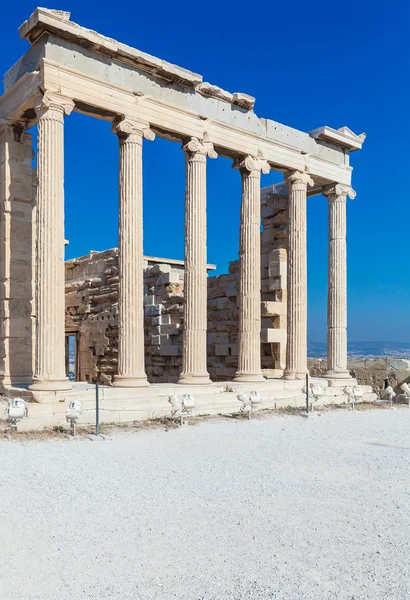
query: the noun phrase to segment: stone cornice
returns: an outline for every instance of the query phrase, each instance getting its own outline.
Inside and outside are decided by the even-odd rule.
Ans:
[[[48,58],[43,58],[41,62],[42,66],[42,86],[46,86],[51,82],[59,81],[64,90],[75,89],[75,97],[79,104],[78,112],[87,112],[80,104],[87,104],[93,98],[91,105],[106,111],[124,115],[150,123],[152,127],[171,134],[175,138],[183,140],[193,136],[203,140],[205,130],[221,156],[232,158],[246,155],[257,156],[260,149],[265,158],[275,168],[279,167],[290,171],[307,169],[312,174],[326,181],[339,181],[350,184],[352,168],[344,164],[333,162],[322,156],[315,154],[316,141],[304,134],[309,140],[309,149],[303,143],[303,151],[310,151],[305,154],[288,142],[276,138],[275,129],[269,126],[270,120],[261,120],[261,130],[258,135],[251,129],[244,128],[245,123],[232,123],[214,118],[199,117],[197,111],[190,106],[179,106],[169,100],[154,96],[135,95],[131,90],[115,82],[58,63]],[[258,120],[254,115],[251,120]],[[131,109],[133,114],[126,111]]]
[[[247,157],[237,159],[234,161],[233,168],[250,172],[261,172],[264,174],[268,174],[270,171],[270,166],[268,162],[264,159],[250,156],[245,156]]]
[[[127,138],[132,135],[135,135],[148,140],[153,141],[155,138],[155,134],[150,128],[148,123],[144,123],[133,120],[134,119],[125,118],[121,120],[113,123],[112,131],[120,138]]]
[[[356,192],[349,186],[342,184],[337,183],[327,186],[325,186],[322,190],[323,195],[329,198],[329,199],[333,199],[333,197],[341,197],[353,199],[356,197]]]
[[[70,115],[75,106],[73,100],[53,92],[46,91],[42,98],[37,99],[34,105],[34,108],[37,116],[40,117],[49,110],[56,110],[60,111],[64,115]]]
[[[191,140],[182,147],[183,151],[190,154],[200,154],[214,159],[218,157],[218,155],[214,149],[213,144],[207,141],[200,141],[197,137],[192,137]]]

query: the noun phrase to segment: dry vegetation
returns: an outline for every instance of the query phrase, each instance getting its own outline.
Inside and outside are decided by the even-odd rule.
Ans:
[[[0,441],[20,441],[37,440],[41,441],[52,440],[71,440],[73,437],[69,426],[58,425],[51,428],[46,428],[36,431],[16,431],[11,428],[6,420],[0,418]],[[135,432],[160,429],[166,431],[180,427],[180,420],[169,417],[163,417],[154,419],[120,424],[116,423],[100,423],[100,435],[112,435],[118,432]],[[198,426],[202,421],[223,420],[249,421],[248,412],[238,412],[216,415],[200,414],[194,417],[185,418],[185,423],[191,426]],[[298,407],[288,407],[273,409],[262,409],[253,413],[251,417],[254,420],[264,420],[275,416],[304,414],[304,410]],[[390,410],[389,403],[378,401],[374,403],[355,403],[355,411]],[[324,406],[314,406],[314,412],[319,414],[325,412],[352,411],[351,405],[343,404],[335,404]],[[88,439],[95,435],[95,427],[91,425],[77,427],[77,439]],[[398,404],[393,409],[402,408],[408,405]]]

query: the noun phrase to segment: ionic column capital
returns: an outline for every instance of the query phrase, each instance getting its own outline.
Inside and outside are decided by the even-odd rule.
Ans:
[[[189,155],[193,155],[198,154],[207,157],[215,159],[219,156],[214,149],[213,143],[206,141],[202,141],[195,137],[192,137],[189,142],[182,146],[182,150]]]
[[[327,197],[331,201],[337,199],[346,201],[347,197],[353,200],[356,196],[356,192],[349,186],[344,184],[335,183],[324,187],[322,190],[323,195]]]
[[[59,112],[63,116],[70,115],[75,105],[72,99],[68,98],[56,93],[46,91],[42,98],[37,99],[34,105],[34,109],[36,114],[39,118],[49,110],[54,110]]]
[[[286,173],[285,177],[286,181],[292,184],[301,184],[307,186],[313,187],[314,183],[313,179],[311,177],[307,172],[303,172],[295,170],[290,172]]]
[[[269,174],[270,170],[270,165],[266,160],[249,155],[243,158],[238,158],[234,160],[233,168],[259,175],[261,173],[265,174]]]
[[[149,124],[133,120],[134,119],[125,118],[119,121],[114,121],[112,128],[113,133],[114,133],[118,136],[120,140],[128,139],[132,136],[135,136],[135,138],[140,138],[141,143],[144,138],[151,141],[155,140],[155,134],[150,128]]]

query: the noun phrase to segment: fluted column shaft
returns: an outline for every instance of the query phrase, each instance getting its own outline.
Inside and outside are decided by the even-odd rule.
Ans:
[[[329,216],[328,278],[328,325],[327,348],[327,361],[328,365],[327,376],[331,378],[346,378],[350,376],[347,367],[347,268],[346,245],[346,204],[347,196],[354,198],[355,194],[351,188],[338,184],[327,188],[323,192],[328,198]]]
[[[57,391],[70,389],[71,385],[66,376],[65,367],[65,280],[64,253],[64,114],[70,114],[74,106],[73,101],[46,93],[36,105],[36,112],[39,117],[37,139],[37,220],[36,243],[36,329],[35,372],[30,389],[38,391]]]
[[[182,363],[182,371],[178,383],[187,384],[206,384],[211,383],[207,369],[207,271],[206,222],[206,163],[207,157],[216,158],[217,156],[210,142],[202,142],[193,137],[183,148],[186,158],[185,232],[184,294],[184,321]]]
[[[153,139],[152,131],[140,129],[136,123],[124,120],[114,126],[114,132],[118,135],[120,147],[119,190],[119,292],[118,315],[118,373],[114,378],[114,387],[142,387],[148,385],[145,369],[143,279],[143,221],[142,190],[142,145],[144,136]]]
[[[255,382],[264,381],[261,366],[261,292],[260,225],[261,221],[260,208],[260,189],[261,171],[265,174],[269,173],[270,167],[266,161],[249,156],[242,160],[237,160],[234,166],[240,170],[242,181],[242,192],[240,238],[240,248],[239,319],[238,358],[238,369],[234,377],[234,381]]]
[[[288,292],[286,367],[284,374],[284,379],[303,379],[308,372],[307,367],[307,200],[307,185],[313,185],[313,181],[308,174],[295,171],[289,174],[286,178],[288,193],[288,216],[289,238],[287,276]]]

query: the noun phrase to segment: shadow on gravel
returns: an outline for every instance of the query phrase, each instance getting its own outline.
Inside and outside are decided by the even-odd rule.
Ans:
[[[390,448],[398,450],[406,450],[410,451],[410,447],[404,447],[387,444],[383,443],[375,442],[365,442],[369,445],[383,447]]]

